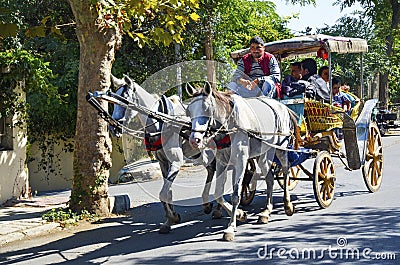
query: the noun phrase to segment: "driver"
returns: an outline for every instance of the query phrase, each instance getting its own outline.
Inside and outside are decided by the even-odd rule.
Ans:
[[[265,51],[265,44],[261,37],[252,37],[250,41],[250,52],[242,57],[238,62],[237,68],[232,78],[232,82],[228,84],[228,89],[243,97],[256,97],[262,95],[272,98],[279,97],[280,91],[277,91],[277,85],[280,89],[279,81],[281,76],[278,62],[273,55]]]

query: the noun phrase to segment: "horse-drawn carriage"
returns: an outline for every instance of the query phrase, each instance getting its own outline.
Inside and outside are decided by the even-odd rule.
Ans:
[[[373,99],[364,102],[357,97],[356,105],[352,109],[351,113],[346,113],[340,108],[333,106],[330,101],[325,103],[311,99],[307,99],[303,97],[285,98],[281,102],[298,113],[302,118],[302,146],[308,149],[314,150],[312,157],[315,157],[313,171],[311,172],[304,167],[302,163],[293,165],[290,171],[291,175],[289,185],[292,190],[300,180],[306,180],[313,181],[314,194],[318,203],[322,208],[326,208],[332,203],[334,194],[336,177],[331,156],[339,157],[347,169],[353,170],[361,168],[365,183],[370,192],[374,192],[379,189],[382,179],[383,154],[381,137],[376,123],[372,121],[372,112],[377,101]],[[330,77],[332,77],[331,67],[332,53],[344,54],[349,53],[363,53],[368,51],[367,41],[357,38],[336,37],[324,35],[312,35],[272,42],[265,45],[265,50],[275,55],[278,60],[294,57],[317,56],[322,54],[329,63]],[[252,174],[256,169],[255,163],[250,160],[243,189],[242,204],[250,203],[254,195],[255,182],[250,180]],[[244,49],[231,53],[231,57],[236,61],[250,50]],[[278,167],[275,171],[276,178],[282,187],[282,178]],[[361,58],[360,73],[361,87],[359,91],[363,91],[362,55]],[[344,141],[339,140],[336,133],[338,129],[343,131]],[[307,174],[306,178],[299,177],[301,172]],[[330,87],[332,87],[332,78],[330,78]]]
[[[369,191],[374,192],[379,189],[382,179],[383,154],[381,137],[375,123],[371,122],[371,114],[377,100],[369,100],[363,103],[359,114],[350,116],[342,110],[326,103],[301,98],[293,99],[289,98],[279,102],[273,99],[254,98],[245,100],[239,96],[224,94],[213,90],[207,81],[204,89],[199,91],[188,85],[187,92],[195,96],[185,111],[180,103],[178,108],[170,107],[174,104],[164,97],[156,100],[128,78],[126,83],[117,86],[124,90],[119,94],[111,92],[89,93],[88,100],[110,124],[126,133],[138,135],[148,141],[160,143],[154,150],[162,168],[165,181],[160,196],[166,212],[167,220],[159,230],[163,233],[169,232],[171,225],[180,221],[180,217],[173,209],[171,186],[182,163],[182,153],[187,152],[200,157],[206,162],[208,155],[198,155],[202,149],[203,138],[224,143],[216,149],[217,170],[216,196],[219,212],[222,206],[231,216],[230,226],[224,232],[224,240],[233,240],[236,227],[236,219],[246,220],[245,212],[237,208],[240,200],[244,204],[250,203],[255,193],[254,174],[256,167],[261,167],[267,182],[267,207],[259,216],[259,223],[266,223],[272,210],[272,189],[274,178],[278,180],[284,189],[285,212],[289,215],[293,214],[294,208],[290,201],[289,191],[300,180],[312,181],[316,200],[322,208],[328,207],[333,201],[336,183],[335,169],[332,156],[338,156],[349,169],[362,169],[364,180]],[[362,53],[367,51],[367,42],[361,39],[324,36],[319,35],[295,38],[266,44],[266,50],[280,59],[307,54],[312,56],[321,51],[328,53],[327,59],[331,65],[331,53]],[[123,117],[129,115],[124,110],[133,110],[146,116],[142,122],[144,131],[139,133],[126,127],[106,111],[96,98],[101,98],[124,107]],[[225,183],[228,166],[234,167],[235,175],[232,205],[223,200],[223,187]],[[209,188],[215,167],[208,160],[208,175],[206,187],[203,193],[203,204],[206,212],[212,211],[207,203]],[[297,119],[288,108],[298,105],[304,110],[299,114],[304,116],[302,133],[297,133]],[[167,130],[171,135],[163,138],[159,129],[170,124],[174,127]],[[303,161],[314,159],[313,169],[309,170],[303,165]],[[247,49],[232,53],[232,58],[236,59],[249,51]],[[340,141],[335,134],[336,129],[343,131],[344,141]],[[295,149],[290,141],[294,136],[299,149]],[[299,172],[304,172],[308,177],[301,178]],[[188,142],[193,150],[188,152]],[[175,161],[164,161],[176,157]]]

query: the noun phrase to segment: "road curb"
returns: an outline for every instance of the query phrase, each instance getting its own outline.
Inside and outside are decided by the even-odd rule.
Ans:
[[[23,230],[14,232],[0,236],[0,246],[13,242],[21,240],[27,237],[37,236],[45,233],[60,227],[60,223],[44,223],[37,226]]]
[[[129,195],[125,194],[121,195],[109,196],[108,199],[108,205],[110,213],[122,213],[128,211],[130,208],[130,200]]]

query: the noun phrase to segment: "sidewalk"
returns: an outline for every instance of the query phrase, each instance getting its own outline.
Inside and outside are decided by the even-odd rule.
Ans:
[[[35,236],[41,234],[48,233],[53,230],[61,229],[59,222],[47,222],[41,218],[43,214],[54,208],[66,208],[70,195],[70,190],[65,191],[55,191],[45,192],[29,199],[23,200],[11,200],[0,206],[0,246],[29,237]],[[126,166],[119,172],[120,176],[120,181],[126,181],[145,182],[151,180],[161,179],[161,174],[159,170],[158,162],[147,160],[141,160]],[[128,207],[125,200],[115,200],[113,208],[122,210]],[[119,191],[115,192],[111,186],[109,186],[110,198],[118,196]]]
[[[0,246],[12,242],[24,239],[26,237],[34,236],[45,233],[60,227],[59,223],[55,222],[49,222],[42,220],[41,216],[48,211],[53,208],[66,207],[69,197],[70,191],[61,191],[57,192],[46,193],[41,196],[32,197],[31,199],[23,200],[11,200],[0,206]]]

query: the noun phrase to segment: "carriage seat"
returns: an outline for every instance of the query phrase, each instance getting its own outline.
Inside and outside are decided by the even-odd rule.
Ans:
[[[289,98],[286,94],[280,102],[284,104],[291,110],[297,114],[298,118],[298,126],[301,126],[303,120],[304,114],[304,108],[305,98],[304,94],[299,94],[301,95],[297,95],[290,97]]]

